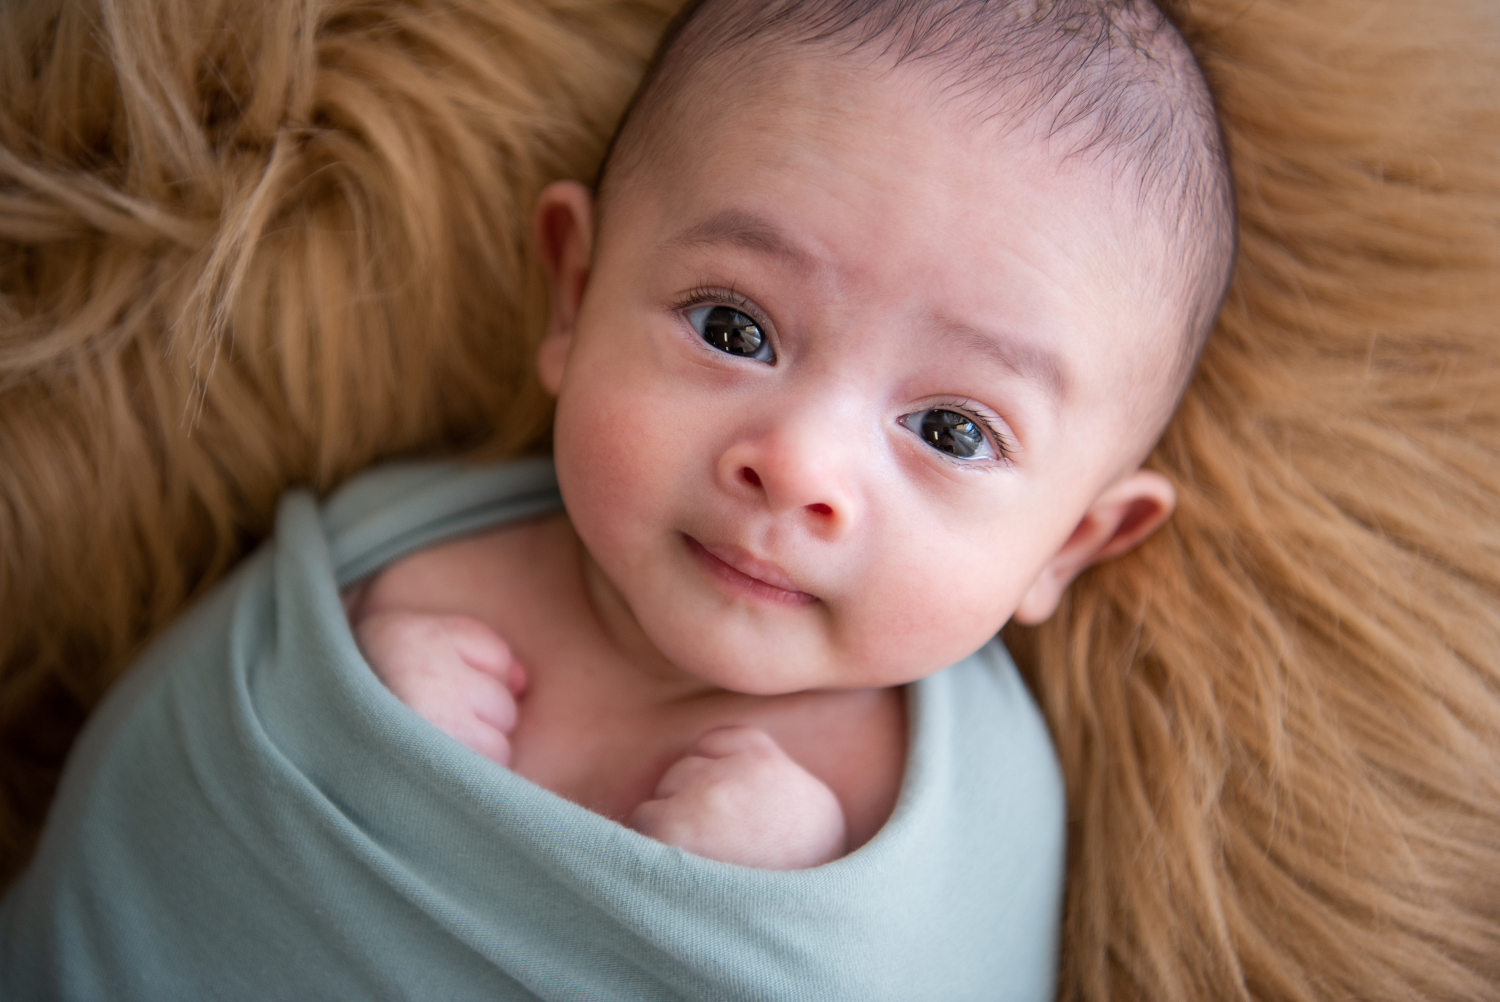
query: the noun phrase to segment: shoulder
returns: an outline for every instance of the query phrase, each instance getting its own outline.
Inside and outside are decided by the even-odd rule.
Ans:
[[[577,541],[565,514],[553,513],[478,531],[423,548],[393,560],[360,582],[358,606],[350,612],[356,618],[387,611],[401,611],[467,614],[490,622],[495,610],[531,604],[527,598],[546,588],[559,569],[576,563]]]

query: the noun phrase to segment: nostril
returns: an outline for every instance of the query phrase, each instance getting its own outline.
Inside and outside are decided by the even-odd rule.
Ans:
[[[742,467],[740,474],[741,478],[749,484],[757,488],[762,486],[761,478],[754,470],[749,467]]]
[[[833,512],[832,507],[825,503],[815,503],[808,506],[809,509],[821,515],[831,515]]]

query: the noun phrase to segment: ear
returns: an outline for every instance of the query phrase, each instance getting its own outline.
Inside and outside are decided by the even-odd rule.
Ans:
[[[549,292],[549,317],[544,337],[538,349],[537,366],[544,387],[555,396],[559,391],[571,341],[589,274],[593,228],[592,195],[586,187],[575,181],[560,181],[548,185],[540,194],[533,220],[533,236],[547,280]]]
[[[1088,567],[1124,553],[1145,539],[1168,519],[1175,507],[1176,494],[1169,480],[1154,471],[1139,469],[1109,487],[1089,508],[1068,539],[1043,569],[1026,593],[1012,617],[1018,622],[1033,625],[1043,622],[1054,613],[1064,591],[1076,576]]]

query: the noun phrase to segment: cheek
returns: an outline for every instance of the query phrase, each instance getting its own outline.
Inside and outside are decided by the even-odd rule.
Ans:
[[[964,657],[989,640],[1012,615],[1027,591],[1067,538],[1077,520],[1078,499],[1044,491],[1021,491],[980,505],[935,502],[930,495],[913,495],[890,510],[867,548],[874,557],[858,576],[865,586],[849,594],[850,603],[839,618],[839,645],[861,659],[894,673],[903,665],[935,671]]]
[[[655,529],[685,488],[684,475],[692,461],[690,445],[684,438],[687,417],[628,366],[591,366],[571,375],[559,399],[554,434],[554,457],[571,521],[597,561],[608,570],[624,570],[617,564],[637,536]]]
[[[1005,539],[977,538],[973,533],[907,532],[901,532],[887,545],[885,556],[863,579],[865,585],[838,619],[840,646],[851,652],[855,663],[863,661],[884,674],[910,676],[896,680],[906,681],[956,662],[987,642],[1010,616],[1036,572],[1036,558]]]
[[[640,417],[624,404],[628,402],[604,388],[575,380],[565,385],[559,398],[554,430],[554,460],[570,519],[591,551],[608,545],[621,526],[630,524],[631,519],[617,517],[623,512],[628,514],[639,501],[636,479],[644,458],[635,453],[642,443],[631,433]]]

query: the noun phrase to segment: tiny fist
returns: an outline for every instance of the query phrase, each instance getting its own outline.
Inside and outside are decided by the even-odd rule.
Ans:
[[[518,710],[515,699],[525,684],[524,672],[511,656],[508,645],[487,624],[467,616],[392,612],[368,616],[355,626],[356,640],[373,670],[387,688],[416,713],[454,739],[504,766],[510,761],[509,733],[515,728]]]
[[[642,833],[695,854],[724,862],[766,869],[795,869],[816,866],[840,857],[846,849],[846,824],[841,806],[830,788],[789,757],[766,731],[740,725],[707,732],[693,747],[692,752],[672,765],[659,783],[654,798],[638,806],[630,824]]]
[[[382,678],[388,680],[388,673],[409,673],[433,664],[430,656],[435,652],[452,653],[473,669],[491,676],[504,683],[516,694],[524,687],[524,669],[513,659],[508,645],[493,629],[478,619],[461,615],[438,615],[404,612],[383,612],[366,617],[355,625],[354,631],[357,643]]]

